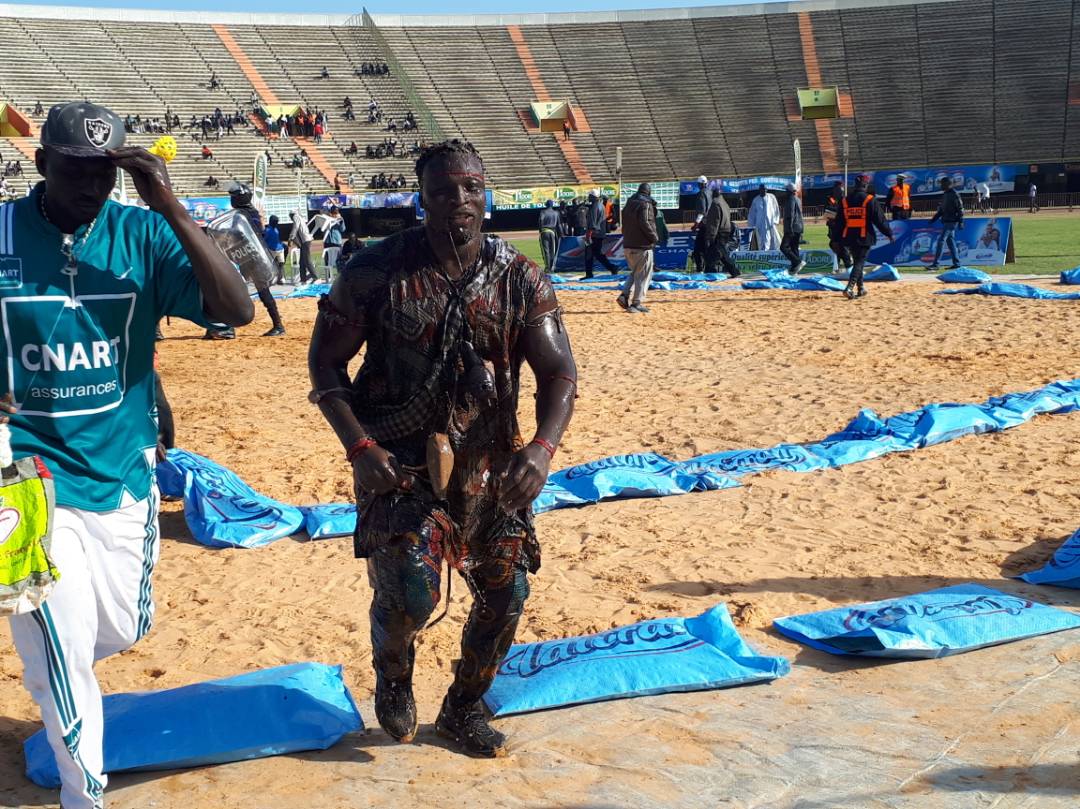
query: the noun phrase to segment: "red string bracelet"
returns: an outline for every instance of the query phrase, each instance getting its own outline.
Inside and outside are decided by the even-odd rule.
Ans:
[[[550,458],[554,457],[557,448],[551,443],[544,439],[536,437],[529,443],[535,444],[540,446],[548,453]]]
[[[351,464],[354,460],[357,457],[368,449],[376,445],[377,442],[371,437],[363,437],[354,442],[348,449],[346,455],[347,462]]]

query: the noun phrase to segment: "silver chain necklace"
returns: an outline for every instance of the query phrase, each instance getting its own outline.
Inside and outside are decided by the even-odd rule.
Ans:
[[[60,251],[67,259],[65,270],[69,272],[77,268],[78,260],[76,253],[77,248],[81,251],[94,230],[98,220],[96,215],[78,241],[73,234],[62,233],[62,239]],[[46,205],[46,193],[44,190],[39,197],[39,205],[41,214],[45,221],[56,226],[48,216]]]

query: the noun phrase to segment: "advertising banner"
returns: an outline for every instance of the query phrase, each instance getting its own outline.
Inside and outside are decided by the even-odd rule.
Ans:
[[[375,192],[349,196],[349,207],[368,209],[391,208],[405,208],[414,206],[419,198],[419,194],[414,192]]]
[[[307,199],[307,205],[310,210],[328,211],[332,205],[341,208],[348,207],[348,197],[343,194],[333,194],[331,195],[321,195],[309,196]]]
[[[547,199],[552,199],[557,203],[561,201],[570,201],[577,197],[586,197],[590,191],[595,191],[604,196],[615,199],[619,189],[613,184],[602,184],[545,186],[515,189],[492,189],[495,210],[541,209]]]
[[[283,222],[288,223],[290,214],[294,211],[301,210],[307,217],[307,198],[302,195],[269,195],[264,198],[265,216],[276,215]]]
[[[967,265],[988,266],[1001,266],[1014,260],[1011,217],[969,217],[964,220],[963,228],[955,232],[959,263]],[[942,230],[941,223],[930,224],[928,220],[911,220],[890,222],[895,242],[890,242],[879,234],[877,243],[868,253],[868,261],[875,264],[888,263],[894,266],[915,266],[924,267],[932,263],[937,242]],[[947,245],[942,256],[943,262],[950,259]]]
[[[671,182],[650,182],[652,197],[659,209],[666,210],[679,209],[680,183],[673,181]],[[640,182],[622,183],[620,207],[625,207],[626,202],[635,194]]]
[[[690,231],[670,231],[668,241],[654,250],[654,265],[656,270],[681,271],[686,269],[694,248],[694,233]],[[752,229],[740,227],[740,249],[731,255],[743,272],[749,273],[766,269],[787,268],[791,262],[778,251],[749,251]],[[561,238],[554,271],[558,272],[583,271],[585,267],[585,247],[582,237],[572,237]],[[802,258],[808,262],[805,272],[831,273],[837,268],[834,254],[827,250],[801,250]],[[604,238],[604,253],[612,263],[621,269],[626,269],[627,265],[622,248],[622,235],[612,234]],[[600,270],[599,264],[594,268]]]
[[[790,260],[778,251],[754,251],[741,249],[732,253],[732,258],[742,273],[747,274],[769,270],[781,269],[786,270],[790,267]],[[800,250],[800,256],[807,266],[801,273],[807,275],[832,273],[837,269],[836,255],[829,250]]]
[[[180,200],[194,221],[201,226],[204,226],[224,212],[230,209],[230,201],[228,196],[223,197],[194,197],[180,198]]]
[[[1027,174],[1028,165],[1008,165],[980,165],[907,169],[900,167],[878,171],[861,171],[853,168],[849,172],[850,179],[861,173],[868,174],[878,195],[884,196],[890,186],[895,185],[897,173],[902,173],[912,188],[912,196],[926,196],[940,193],[940,178],[949,177],[960,193],[974,193],[977,184],[986,181],[992,193],[1011,192],[1015,190],[1015,179],[1018,174]],[[719,187],[724,193],[738,193],[757,189],[762,183],[771,191],[785,190],[787,181],[796,181],[796,176],[763,176],[751,178],[711,180],[708,184],[709,188]],[[843,181],[843,173],[818,174],[801,177],[803,190],[828,189],[837,181]],[[691,195],[698,193],[700,184],[695,180],[680,182],[680,194]]]

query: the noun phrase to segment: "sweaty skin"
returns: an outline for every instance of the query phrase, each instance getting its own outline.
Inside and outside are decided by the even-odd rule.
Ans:
[[[482,165],[472,157],[454,155],[431,162],[425,169],[421,185],[426,235],[442,271],[451,279],[458,279],[477,259],[482,243],[485,190]],[[565,329],[556,315],[547,315],[555,307],[553,301],[549,309],[529,312],[532,327],[524,329],[523,353],[537,380],[537,438],[557,447],[573,413],[576,369]],[[348,363],[359,353],[366,340],[365,328],[357,322],[353,294],[347,276],[340,276],[330,291],[330,301],[346,322],[330,322],[324,317],[317,318],[309,352],[309,373],[314,390],[340,391],[349,389]],[[511,512],[525,507],[533,501],[547,480],[551,459],[546,448],[531,442],[515,453],[501,476],[499,491],[500,506]],[[379,494],[410,487],[412,479],[389,452],[376,444],[358,455],[353,463],[356,490]],[[345,398],[328,394],[319,401],[320,409],[346,449],[370,432],[359,422]]]

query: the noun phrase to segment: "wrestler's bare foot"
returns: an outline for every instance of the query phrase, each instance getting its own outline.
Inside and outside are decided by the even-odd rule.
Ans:
[[[375,713],[380,726],[392,737],[402,743],[408,743],[412,741],[418,729],[418,721],[415,702],[410,682],[396,682],[377,677],[375,700]]]
[[[479,701],[456,707],[447,696],[444,700],[435,725],[438,734],[453,741],[466,753],[471,756],[489,758],[506,756],[506,739],[504,735],[490,726]]]

